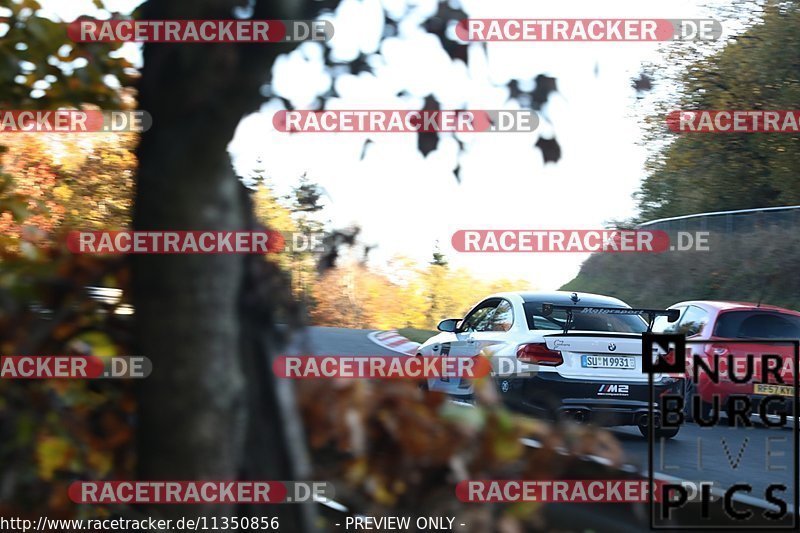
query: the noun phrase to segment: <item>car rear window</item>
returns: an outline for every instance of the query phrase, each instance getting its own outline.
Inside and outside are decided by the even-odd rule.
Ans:
[[[642,333],[646,331],[647,327],[643,319],[637,315],[591,315],[576,313],[573,317],[573,323],[570,330],[608,332],[633,333]],[[524,302],[523,307],[529,330],[546,330],[563,331],[563,326],[566,320],[566,312],[562,310],[554,310],[550,316],[546,317],[541,315],[542,302]],[[607,304],[596,304],[601,307],[614,307]]]
[[[800,317],[777,312],[751,311],[729,311],[719,315],[714,331],[714,336],[726,338],[772,338],[795,339],[800,338]]]

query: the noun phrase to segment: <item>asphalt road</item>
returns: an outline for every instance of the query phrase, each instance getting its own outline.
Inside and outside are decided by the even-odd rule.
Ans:
[[[290,355],[399,355],[398,353],[381,347],[366,337],[372,330],[363,330],[327,327],[312,327],[307,329],[305,335],[299,334],[295,337],[285,354]]]
[[[655,472],[692,481],[711,481],[723,490],[737,483],[746,483],[752,486],[751,496],[763,501],[767,486],[774,483],[784,483],[788,490],[778,494],[789,503],[793,501],[794,442],[792,428],[767,428],[762,425],[750,427],[716,427],[704,428],[688,423],[682,427],[677,437],[654,445],[653,461]],[[635,427],[624,427],[612,430],[622,443],[631,463],[646,471],[648,467],[648,444]]]
[[[737,483],[749,483],[752,487],[751,497],[764,500],[766,486],[772,483],[785,483],[788,491],[776,494],[789,503],[793,502],[793,459],[798,456],[793,450],[793,429],[789,428],[768,428],[758,424],[748,428],[743,427],[733,428],[719,426],[704,428],[686,423],[676,438],[654,446],[654,471],[667,476],[693,481],[711,481],[724,490]],[[370,330],[315,327],[308,329],[305,335],[298,336],[284,353],[296,355],[398,355],[395,352],[382,348],[366,337]],[[648,466],[648,443],[634,426],[612,429],[627,453],[629,463],[646,473]]]

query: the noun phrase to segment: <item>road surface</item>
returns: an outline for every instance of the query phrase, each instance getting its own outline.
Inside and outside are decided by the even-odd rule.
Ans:
[[[694,481],[712,481],[724,490],[737,483],[749,483],[753,488],[751,497],[764,500],[766,487],[771,483],[785,483],[788,491],[777,494],[790,504],[794,498],[792,478],[793,468],[793,432],[791,428],[769,428],[756,424],[751,428],[732,428],[717,426],[710,428],[703,428],[687,423],[676,438],[654,447],[655,472],[678,478]],[[297,337],[284,353],[288,355],[399,355],[372,342],[367,336],[372,331],[338,328],[314,327],[308,329],[305,335]],[[648,443],[634,426],[612,429],[626,451],[629,463],[644,471],[648,469]]]

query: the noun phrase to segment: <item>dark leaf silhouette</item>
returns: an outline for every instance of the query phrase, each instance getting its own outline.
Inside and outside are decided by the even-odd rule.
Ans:
[[[519,98],[523,95],[527,94],[527,92],[521,90],[518,82],[516,79],[512,79],[507,85],[510,91],[509,96],[510,99],[515,99]]]
[[[423,155],[426,156],[431,152],[435,151],[438,146],[439,141],[439,137],[437,132],[426,132],[420,131],[418,134],[418,148]]]
[[[360,157],[360,161],[361,159],[363,161],[366,156],[368,149],[369,145],[374,144],[372,143],[374,142],[369,139],[367,139],[364,144],[362,150]]]
[[[545,163],[552,162],[554,163],[559,161],[561,156],[561,148],[555,138],[548,139],[543,137],[540,137],[535,145],[537,147],[542,151],[543,157]]]
[[[363,72],[367,72],[372,73],[372,69],[367,62],[367,58],[364,54],[360,54],[356,59],[349,63],[350,70],[353,75],[357,75]]]
[[[279,96],[280,97],[276,97],[281,101],[284,106],[286,110],[293,110],[295,109],[290,100],[287,99]]]
[[[537,105],[537,108],[544,104],[548,99],[551,92],[557,91],[556,83],[556,79],[541,74],[536,77],[536,86],[534,90],[531,94],[532,101]]]
[[[633,87],[637,92],[641,92],[650,91],[652,88],[652,80],[645,73],[641,73],[638,79],[633,80]]]
[[[393,37],[398,34],[397,22],[394,20],[384,16],[384,27],[383,38]]]
[[[440,39],[443,48],[452,60],[459,59],[466,63],[467,61],[467,46],[452,40],[447,37],[447,29],[449,24],[453,21],[457,21],[467,18],[466,13],[460,9],[454,9],[449,6],[447,2],[440,2],[438,11],[435,15],[427,20],[423,25],[426,31],[435,35]]]
[[[434,131],[419,131],[418,136],[418,148],[423,155],[426,156],[438,147],[439,139],[438,133]],[[423,111],[430,112],[440,110],[440,106],[438,101],[434,97],[430,95],[426,97]]]

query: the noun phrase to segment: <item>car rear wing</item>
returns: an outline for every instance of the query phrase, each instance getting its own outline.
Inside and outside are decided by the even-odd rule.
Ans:
[[[605,307],[570,305],[558,305],[550,303],[542,303],[542,316],[548,317],[552,314],[554,310],[562,310],[566,312],[566,319],[563,333],[567,334],[569,329],[573,322],[574,313],[593,314],[636,315],[646,315],[648,324],[647,332],[651,332],[656,317],[661,316],[666,316],[669,322],[674,322],[678,320],[681,312],[677,309],[662,310],[652,309],[642,309],[618,307]]]

